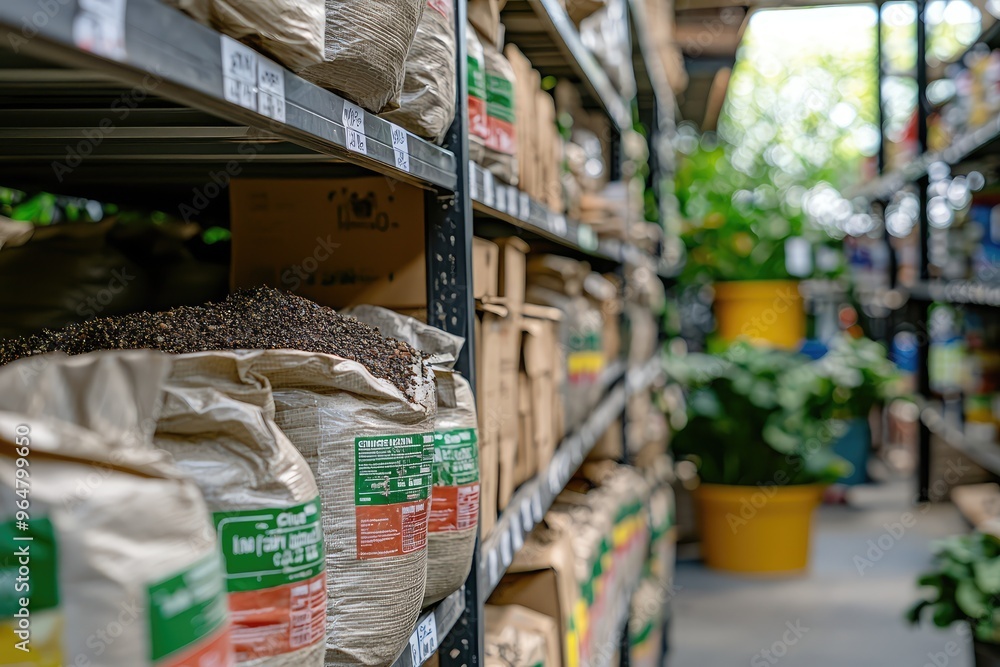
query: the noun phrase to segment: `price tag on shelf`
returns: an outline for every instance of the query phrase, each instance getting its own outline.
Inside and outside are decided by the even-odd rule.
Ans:
[[[125,40],[125,24],[126,0],[79,0],[77,12],[73,19],[72,28],[73,41],[79,48],[113,60],[122,60],[126,57]],[[29,21],[24,20],[26,27]],[[47,3],[57,9],[52,3]],[[47,7],[43,2],[42,7]]]
[[[401,170],[409,173],[410,169],[410,164],[408,148],[408,133],[402,128],[389,122],[396,167]]]
[[[525,532],[521,524],[520,517],[518,514],[514,514],[511,521],[512,531],[512,542],[513,550],[515,553],[521,549],[524,543],[523,538]]]
[[[553,461],[550,465],[548,473],[548,478],[550,491],[553,496],[557,494],[561,491],[563,486],[560,479],[560,475],[557,464]]]
[[[506,207],[507,201],[506,186],[496,183],[495,186],[495,208],[502,213],[508,212]]]
[[[593,250],[598,247],[598,243],[596,235],[592,228],[588,225],[584,224],[580,224],[577,229],[578,245],[584,249]]]
[[[541,521],[543,517],[543,511],[540,491],[536,490],[532,497],[531,502],[532,515],[534,519],[535,523],[537,523]]]
[[[483,202],[486,206],[493,207],[495,203],[494,200],[495,195],[494,188],[494,177],[491,171],[484,170],[484,185]]]
[[[518,188],[511,187],[507,189],[508,198],[507,209],[509,214],[516,217],[518,212],[518,195],[520,194]]]
[[[567,223],[564,215],[558,214],[550,215],[549,221],[550,223],[550,228],[552,232],[560,236],[566,236],[567,232]]]
[[[284,123],[286,118],[284,75],[284,69],[275,63],[265,58],[258,58],[257,71],[258,105],[258,112],[265,116]]]
[[[469,164],[469,172],[470,198],[473,200],[479,200],[478,183],[478,168],[474,162],[470,161]]]
[[[519,192],[518,201],[518,218],[523,221],[527,222],[530,217],[531,210],[530,205],[530,199],[527,193]]]
[[[412,662],[414,666],[420,665],[427,661],[434,653],[438,647],[438,641],[435,616],[431,614],[419,622],[416,629],[409,639]]]
[[[257,53],[248,47],[222,34],[221,40],[224,94],[225,100],[251,110],[257,111],[258,57]]]
[[[500,541],[500,559],[505,569],[511,564],[512,560],[511,535],[509,530],[502,533]]]
[[[342,115],[342,122],[346,132],[346,145],[349,150],[367,155],[367,149],[365,131],[365,113],[362,108],[344,99]]]
[[[535,522],[532,515],[532,506],[535,496],[537,496],[537,489],[532,498],[527,500],[521,504],[521,514],[522,528],[525,532],[529,532],[532,529]]]

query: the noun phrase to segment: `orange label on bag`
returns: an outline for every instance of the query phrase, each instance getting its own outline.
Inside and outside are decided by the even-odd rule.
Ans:
[[[432,504],[428,528],[428,532],[446,532],[471,529],[477,526],[479,501],[479,482],[461,486],[435,486],[432,490]]]
[[[238,663],[291,652],[321,641],[325,637],[327,600],[326,585],[326,574],[324,572],[311,579],[276,587],[252,591],[229,593],[229,603],[232,621],[232,637]]]
[[[356,507],[357,559],[365,559],[404,555],[425,548],[427,531],[429,500],[425,499],[414,502]]]
[[[469,131],[471,135],[480,137],[484,139],[488,138],[489,134],[489,130],[487,117],[486,100],[474,97],[470,94],[468,97],[469,121]]]
[[[488,124],[488,136],[486,141],[487,147],[501,153],[513,155],[516,150],[514,124],[500,119],[493,116],[488,116],[487,120]]]
[[[231,639],[231,633],[228,625],[225,629],[193,646],[179,655],[169,657],[163,661],[156,663],[157,667],[202,667],[209,665],[223,667],[230,667],[234,666]]]

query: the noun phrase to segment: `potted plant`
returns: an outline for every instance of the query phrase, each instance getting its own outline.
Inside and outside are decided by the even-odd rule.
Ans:
[[[919,577],[918,584],[929,589],[930,594],[916,603],[907,613],[908,620],[915,625],[929,612],[935,626],[945,628],[960,622],[972,632],[976,667],[1000,667],[1000,536],[977,532],[971,534],[956,536],[938,542],[934,549],[934,570]]]
[[[825,487],[847,471],[849,467],[833,453],[833,444],[842,432],[842,424],[831,418],[828,407],[835,387],[830,379],[816,373],[814,363],[802,355],[738,342],[719,355],[668,355],[667,372],[689,391],[686,411],[674,425],[677,429],[671,445],[677,458],[692,460],[698,469],[701,485],[694,491],[704,559],[710,567],[741,572],[786,572],[806,569],[808,562],[811,518]]]
[[[788,349],[798,349],[805,335],[805,316],[799,281],[808,275],[836,276],[842,269],[842,262],[828,235],[808,224],[799,202],[789,195],[788,183],[780,186],[767,172],[749,173],[734,166],[731,155],[734,149],[707,136],[687,142],[677,169],[676,190],[680,211],[684,221],[681,236],[689,256],[680,280],[689,283],[713,283],[716,334],[727,343],[742,338]],[[829,246],[818,270],[814,270],[812,252],[821,245]]]
[[[833,418],[843,420],[846,426],[845,432],[834,445],[834,452],[853,466],[853,472],[838,480],[842,484],[852,485],[867,482],[867,466],[871,445],[871,433],[868,416],[875,404],[901,394],[902,376],[894,364],[888,359],[883,346],[868,339],[843,335],[834,339],[828,352],[816,362],[814,371],[822,377],[829,379],[835,387],[831,397],[830,411]]]

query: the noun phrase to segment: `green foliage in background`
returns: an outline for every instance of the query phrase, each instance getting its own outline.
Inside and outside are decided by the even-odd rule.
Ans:
[[[838,340],[825,358],[815,361],[797,353],[754,346],[740,341],[718,355],[694,354],[668,355],[668,373],[689,391],[686,421],[671,441],[675,456],[696,462],[702,482],[734,485],[779,484],[801,484],[833,481],[849,472],[850,465],[835,456],[832,447],[845,430],[844,419],[866,415],[875,402],[895,395],[897,372],[877,342]]]
[[[937,542],[934,546],[934,570],[919,577],[918,584],[929,589],[928,595],[914,605],[907,613],[908,620],[915,625],[928,613],[936,626],[945,628],[955,623],[968,623],[976,638],[987,642],[1000,643],[1000,537],[977,532],[967,535],[956,536]]]

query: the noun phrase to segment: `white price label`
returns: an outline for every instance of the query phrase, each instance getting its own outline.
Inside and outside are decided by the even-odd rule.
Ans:
[[[346,129],[346,145],[349,150],[367,155],[366,136],[362,133],[352,129]]]
[[[551,231],[560,236],[565,236],[567,233],[567,225],[565,217],[561,214],[558,214],[550,216],[550,223]]]
[[[518,197],[519,191],[515,187],[510,187],[507,191],[508,198],[507,211],[511,216],[516,216],[518,212]]]
[[[508,197],[506,193],[507,187],[500,184],[496,184],[495,189],[495,208],[499,211],[505,213],[508,211],[506,206]]]
[[[593,230],[589,225],[581,224],[578,228],[578,245],[583,248],[592,250],[598,247],[597,237]]]
[[[400,127],[394,124],[390,123],[390,131],[395,161],[395,166],[399,169],[408,173],[410,170],[410,158],[408,150],[408,133]]]
[[[121,60],[125,58],[125,24],[126,0],[79,0],[79,10],[73,19],[72,32],[74,42],[79,48],[110,59]]]
[[[483,203],[488,206],[493,207],[495,194],[494,189],[494,178],[492,173],[488,171],[484,171],[484,184]]]
[[[515,553],[523,547],[523,533],[524,531],[521,525],[520,515],[516,513],[511,516],[511,523],[512,545]]]
[[[540,492],[536,492],[532,498],[531,505],[533,518],[536,523],[541,521],[543,517],[543,511]]]
[[[473,200],[479,200],[478,183],[478,168],[474,162],[470,161],[469,164],[469,172],[470,198]]]
[[[221,39],[224,96],[227,101],[257,111],[258,57],[257,53],[248,47],[222,34]]]
[[[351,129],[361,134],[365,134],[365,113],[363,109],[351,102],[344,100],[343,104],[342,119],[342,123],[345,129]]]
[[[528,221],[531,212],[529,196],[525,193],[521,192],[518,198],[518,217],[523,221]]]
[[[258,113],[281,122],[285,122],[286,116],[284,74],[284,69],[275,63],[265,58],[259,57],[257,64]]]
[[[412,663],[415,666],[421,665],[429,659],[438,648],[438,641],[437,634],[436,623],[433,613],[419,622],[416,629],[409,639]]]
[[[530,501],[524,502],[521,506],[521,514],[522,528],[525,532],[529,532],[535,523],[532,517],[532,511],[533,497]]]
[[[549,480],[550,492],[554,495],[558,494],[562,489],[563,485],[560,480],[560,476],[558,466],[554,461],[550,466],[548,474]]]
[[[504,568],[506,568],[512,563],[511,537],[509,531],[505,531],[501,536],[500,545],[500,557]]]

